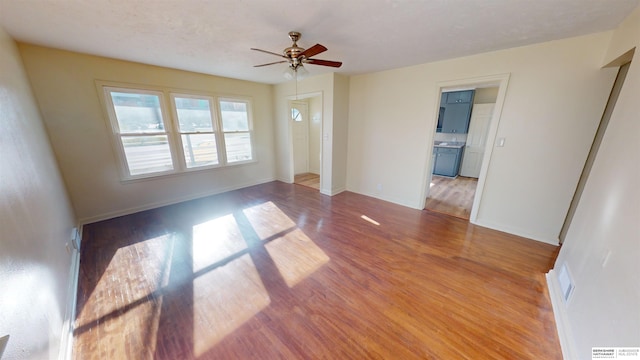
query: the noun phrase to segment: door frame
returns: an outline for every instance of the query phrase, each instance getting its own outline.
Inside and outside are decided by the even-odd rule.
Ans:
[[[287,143],[289,162],[288,171],[289,179],[289,183],[293,183],[295,174],[294,164],[293,139],[293,123],[290,112],[290,106],[291,102],[299,100],[307,100],[307,99],[319,97],[322,104],[324,104],[324,95],[322,91],[317,91],[308,93],[286,96],[287,104],[287,117],[288,145]],[[324,107],[323,107],[320,121],[321,123],[321,129],[320,152],[321,156],[320,163],[320,189],[323,189],[323,177],[324,149],[325,143],[322,139],[324,133],[325,121]]]
[[[563,244],[568,232],[576,210],[588,179],[599,149],[606,132],[612,114],[614,110],[619,96],[630,68],[631,60],[619,66],[617,74],[611,89],[609,97],[592,143],[575,190],[561,229],[558,236],[560,244]]]
[[[446,91],[463,90],[468,90],[481,87],[498,86],[498,92],[493,113],[490,121],[482,164],[475,195],[470,215],[469,221],[475,224],[480,206],[486,182],[486,178],[490,164],[497,135],[499,124],[501,118],[507,90],[510,77],[510,73],[438,82],[436,84],[436,91],[432,113],[434,126],[428,134],[427,139],[427,144],[433,144],[436,131],[437,118],[439,113],[441,94]],[[418,203],[421,209],[425,208],[426,200],[429,194],[432,177],[433,156],[433,145],[427,146],[426,161],[423,172],[423,185]]]

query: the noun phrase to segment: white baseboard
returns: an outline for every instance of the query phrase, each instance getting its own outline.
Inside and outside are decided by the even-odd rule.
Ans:
[[[553,310],[558,335],[562,351],[563,358],[568,360],[577,359],[578,357],[570,326],[568,315],[566,311],[566,307],[554,269],[551,269],[546,275],[547,285]]]
[[[346,188],[340,188],[338,189],[332,189],[330,190],[322,189],[320,192],[325,195],[332,196],[336,195],[342,192],[346,191]]]
[[[94,216],[79,219],[81,224],[87,224],[110,219],[152,209],[175,204],[196,199],[219,194],[230,191],[274,181],[277,179],[269,178],[249,182],[236,184],[229,186],[218,188],[214,190],[181,197],[168,200],[160,201],[116,211],[106,213]]]
[[[73,336],[75,317],[77,302],[77,296],[79,275],[80,253],[79,249],[72,249],[71,262],[69,273],[69,284],[66,311],[64,315],[59,354],[59,360],[68,360],[72,359],[73,343]],[[81,244],[82,226],[79,224],[77,236],[79,245]]]
[[[498,224],[477,219],[470,222],[474,224],[480,226],[507,233],[518,236],[552,245],[559,246],[559,238],[552,239],[544,238],[537,235],[526,232],[519,228],[512,227],[504,224]]]
[[[377,193],[364,191],[356,190],[346,187],[344,191],[349,191],[357,194],[362,195],[380,200],[409,208],[419,210],[423,210],[420,208],[415,204],[411,204],[401,201],[401,199],[390,197]]]
[[[286,177],[282,177],[278,176],[275,179],[275,181],[279,181],[284,183],[293,184],[294,182],[294,180],[290,178]]]

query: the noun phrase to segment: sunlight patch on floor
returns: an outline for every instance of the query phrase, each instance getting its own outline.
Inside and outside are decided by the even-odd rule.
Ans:
[[[366,221],[378,226],[380,225],[380,223],[376,221],[365,215],[361,215],[361,218]]]
[[[299,228],[279,238],[269,242],[265,246],[268,252],[286,283],[289,287],[293,287],[331,259],[305,234]]]
[[[233,214],[224,216],[193,226],[193,271],[196,272],[237,253],[247,248],[247,246]]]
[[[148,358],[154,354],[163,301],[161,297],[151,302],[149,290],[159,291],[168,284],[171,270],[171,264],[177,234],[167,234],[139,242],[117,249],[83,309],[101,309],[100,313],[77,324],[74,331],[74,337],[78,338],[83,337],[97,340],[85,340],[90,342],[99,340],[124,345],[121,338],[135,336],[140,337],[141,341],[129,344],[126,353],[137,354],[137,358]],[[126,280],[121,278],[121,264],[128,264]],[[96,327],[94,331],[86,331],[96,324],[104,324],[105,327]],[[120,332],[104,331],[111,328],[126,329]],[[81,312],[76,318],[83,319],[88,317]]]
[[[261,240],[266,240],[275,235],[286,231],[296,226],[296,224],[280,209],[272,202],[267,202],[243,210],[244,214]]]
[[[250,255],[246,254],[195,279],[193,283],[193,336],[194,354],[199,358],[226,336],[234,331],[270,304],[270,298]]]
[[[196,275],[193,281],[193,344],[196,357],[203,356],[226,336],[232,333],[270,304],[271,300],[269,294],[262,281],[260,271],[255,265],[252,258],[252,251],[259,247],[264,247],[287,285],[292,288],[330,260],[328,256],[272,201],[243,209],[243,214],[250,226],[238,221],[238,217],[231,214],[193,226],[193,270]],[[252,231],[260,240],[256,243],[250,239]],[[243,231],[248,238],[243,237]]]
[[[294,221],[288,216],[273,202],[268,202],[243,210],[245,215],[262,241],[267,241],[265,247],[289,288],[294,286],[330,260],[328,256],[300,229],[296,225]]]

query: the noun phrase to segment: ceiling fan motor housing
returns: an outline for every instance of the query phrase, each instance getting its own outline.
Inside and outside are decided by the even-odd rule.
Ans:
[[[293,43],[291,47],[286,48],[283,52],[285,56],[292,60],[293,63],[290,65],[295,68],[301,63],[302,59],[298,59],[299,54],[303,52],[305,49],[298,46],[297,43],[301,36],[301,33],[293,31],[289,32],[289,37]]]

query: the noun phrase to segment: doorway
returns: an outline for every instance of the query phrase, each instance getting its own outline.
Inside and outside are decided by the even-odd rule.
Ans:
[[[629,62],[624,63],[620,66],[606,105],[599,125],[581,174],[568,211],[562,226],[559,236],[560,243],[561,245],[564,241],[574,216],[592,167],[604,136],[612,113],[625,80],[631,63],[629,58]],[[624,54],[622,57],[628,56],[632,59],[634,51],[630,53]]]
[[[444,92],[467,90],[475,90],[468,133],[447,133],[437,132],[434,125],[432,141],[434,145],[429,147],[431,154],[425,170],[425,187],[422,199],[425,209],[444,213],[466,219],[473,223],[476,220],[492,152],[508,84],[509,74],[440,83],[438,87],[438,104]],[[444,177],[432,174],[436,163],[436,156],[441,152],[436,150],[436,143],[456,143],[463,149],[458,174],[453,177]],[[433,117],[438,117],[439,111],[435,111]],[[440,106],[435,107],[440,111]]]
[[[438,176],[435,168],[430,185],[430,191],[426,201],[425,209],[442,213],[469,220],[484,157],[489,127],[498,93],[498,86],[475,88],[470,120],[467,133],[450,133],[436,132],[435,143],[451,141],[462,145],[462,154],[457,175],[453,177]],[[438,159],[439,163],[444,159]]]
[[[290,101],[290,110],[289,108],[292,138],[293,165],[294,183],[305,186],[310,187],[319,191],[320,187],[321,151],[322,109],[322,104],[321,97],[317,96],[298,100]]]

